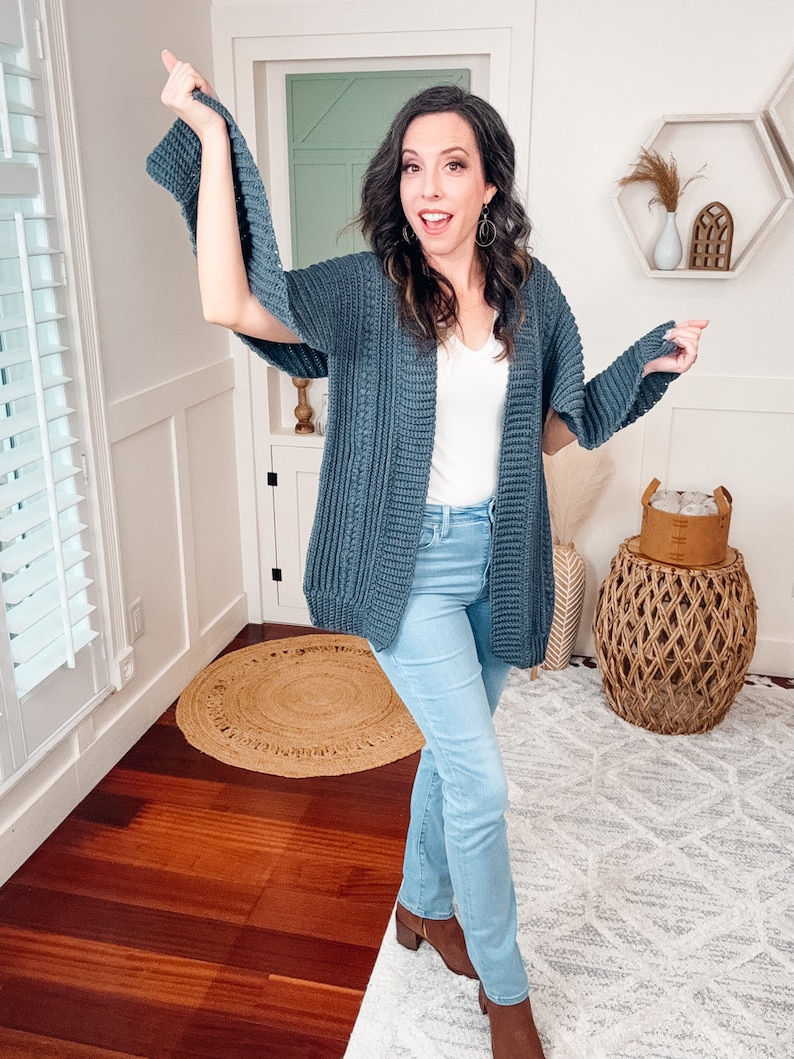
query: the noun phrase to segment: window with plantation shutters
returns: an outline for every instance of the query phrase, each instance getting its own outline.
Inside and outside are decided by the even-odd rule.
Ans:
[[[0,673],[4,707],[0,721],[0,779],[7,777],[104,686],[96,606],[92,594],[93,576],[81,423],[66,278],[53,176],[55,162],[49,146],[46,98],[41,75],[41,27],[30,15],[30,3],[2,1],[7,7],[0,28],[10,39],[0,40],[0,470]]]

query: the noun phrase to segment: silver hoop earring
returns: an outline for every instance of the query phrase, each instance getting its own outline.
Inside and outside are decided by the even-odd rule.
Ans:
[[[489,211],[487,205],[483,205],[481,215],[477,227],[475,242],[479,247],[484,248],[490,247],[495,241],[497,232],[494,222],[489,219]]]
[[[417,235],[407,222],[402,229],[403,240],[407,243],[411,244],[417,241]]]

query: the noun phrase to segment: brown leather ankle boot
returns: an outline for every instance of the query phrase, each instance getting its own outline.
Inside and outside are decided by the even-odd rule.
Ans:
[[[488,1015],[490,1024],[493,1059],[545,1059],[543,1047],[536,1029],[529,999],[514,1005],[499,1005],[489,1000],[480,984],[479,1001],[482,1012]]]
[[[455,973],[476,979],[478,975],[469,957],[462,928],[456,917],[444,920],[424,919],[410,912],[398,903],[396,907],[396,934],[398,942],[405,947],[415,951],[423,941],[427,941],[439,954],[447,967]]]

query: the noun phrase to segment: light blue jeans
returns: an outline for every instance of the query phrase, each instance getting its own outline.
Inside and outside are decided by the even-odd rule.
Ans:
[[[399,900],[408,910],[423,918],[444,919],[451,917],[457,904],[470,955],[487,996],[497,1004],[516,1004],[528,996],[528,977],[517,944],[517,909],[506,834],[507,782],[492,718],[510,667],[492,653],[488,576],[493,518],[493,500],[473,507],[426,506],[410,598],[397,637],[389,647],[374,654],[426,738],[411,798],[411,814]]]

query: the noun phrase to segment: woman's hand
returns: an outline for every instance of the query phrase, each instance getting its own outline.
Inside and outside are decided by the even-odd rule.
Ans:
[[[670,329],[664,337],[678,346],[677,352],[656,358],[645,365],[642,376],[655,372],[664,372],[682,374],[690,369],[697,359],[699,342],[702,331],[708,324],[708,320],[688,320]]]
[[[196,89],[216,99],[214,90],[207,80],[188,63],[179,61],[169,50],[163,50],[161,57],[169,76],[161,94],[161,101],[189,126],[202,141],[207,132],[225,130],[225,122],[220,114],[195,99],[192,93]]]

